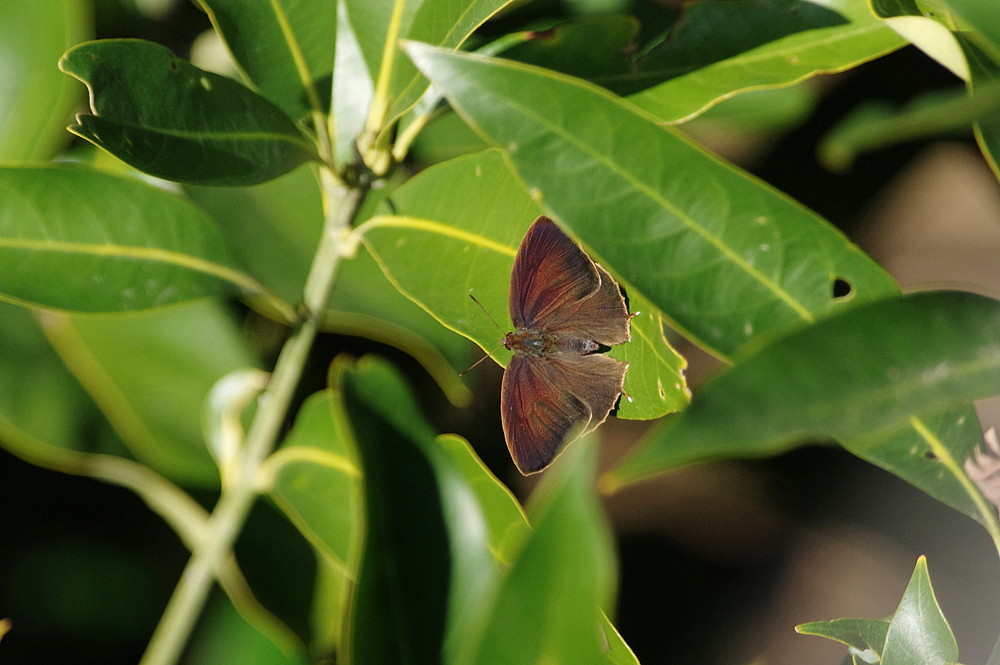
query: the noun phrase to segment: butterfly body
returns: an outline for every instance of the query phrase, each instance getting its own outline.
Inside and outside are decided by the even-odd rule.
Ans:
[[[541,358],[554,353],[564,353],[587,354],[599,351],[602,347],[596,342],[585,338],[555,335],[547,333],[543,330],[536,330],[521,328],[506,335],[501,342],[509,350],[526,354],[537,358]]]
[[[620,397],[628,364],[602,354],[611,346],[630,341],[629,311],[616,281],[544,215],[532,224],[518,249],[511,275],[509,310],[515,330],[503,338],[504,347],[515,352],[504,373],[501,395],[501,413],[506,442],[518,469],[525,475],[545,469],[570,441],[602,424]]]

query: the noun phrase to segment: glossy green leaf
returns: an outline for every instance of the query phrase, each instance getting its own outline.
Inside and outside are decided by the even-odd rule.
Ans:
[[[871,0],[870,4],[874,14],[883,19],[888,26],[962,79],[967,81],[969,77],[968,65],[954,36],[947,26],[931,17],[938,13],[934,11],[923,12],[912,0]]]
[[[319,238],[323,218],[322,203],[315,177],[309,168],[300,168],[273,181],[250,187],[186,187],[189,196],[218,220],[229,245],[240,262],[254,277],[292,304],[300,300],[309,266]],[[456,405],[469,404],[471,393],[455,372],[470,365],[470,345],[445,330],[425,312],[401,294],[389,283],[366,251],[360,251],[357,256],[343,263],[322,326],[325,331],[374,339],[400,349],[417,359]]]
[[[234,266],[219,232],[205,214],[185,201],[149,185],[93,171],[59,167],[0,169],[0,197],[5,202],[0,213],[0,298],[24,305],[79,312],[123,312],[160,307],[212,295],[263,292],[259,284]]]
[[[350,588],[357,580],[364,530],[363,490],[360,463],[350,435],[347,415],[338,396],[329,391],[312,395],[300,410],[294,426],[281,448],[264,463],[264,486],[278,505],[319,553],[322,584],[317,594],[317,603],[324,618],[323,626],[317,626],[329,649],[340,647],[347,624]]]
[[[515,169],[539,200],[634,291],[642,295],[696,342],[721,354],[730,354],[751,338],[805,324],[853,304],[897,292],[890,277],[826,222],[774,190],[703,151],[669,128],[664,128],[626,102],[584,82],[503,60],[456,54],[412,43],[409,52],[462,116],[482,134],[506,150]],[[852,288],[852,298],[834,298],[834,282],[840,279]]]
[[[962,32],[975,42],[980,49],[994,62],[1000,61],[1000,8],[994,3],[977,0],[921,0],[920,4],[926,13],[942,21],[947,21],[952,28]]]
[[[609,662],[608,645],[601,624],[600,608],[611,600],[615,565],[609,532],[593,490],[594,446],[576,445],[562,455],[545,479],[530,513],[533,530],[497,589],[490,611],[479,624],[479,631],[468,631],[458,663],[502,663],[513,665],[543,662],[584,664]]]
[[[274,178],[315,157],[315,151],[292,120],[274,104],[233,80],[198,69],[160,45],[140,40],[105,40],[81,44],[68,51],[59,62],[60,69],[84,82],[90,91],[90,113],[79,114],[70,130],[142,171],[165,179],[197,184],[234,185],[256,184]]]
[[[218,484],[218,471],[203,440],[201,417],[202,404],[216,380],[236,369],[254,366],[258,362],[246,347],[235,322],[217,302],[203,301],[132,317],[92,318],[46,313],[42,319],[47,336],[68,367],[93,398],[135,458],[178,482],[208,486]]]
[[[812,438],[836,438],[867,458],[880,458],[880,463],[948,503],[977,507],[970,514],[982,520],[984,501],[965,474],[957,447],[969,444],[941,443],[940,432],[948,432],[948,424],[922,420],[919,415],[947,409],[975,398],[996,394],[1000,379],[1000,302],[965,292],[926,292],[863,305],[774,341],[746,357],[707,385],[688,410],[650,438],[649,442],[612,471],[606,482],[613,486],[693,462],[721,457],[772,455]],[[924,447],[934,452],[935,460],[907,458],[919,454],[911,439],[894,439],[907,426],[925,435]],[[962,421],[949,427],[973,426]],[[918,338],[910,334],[913,329],[922,330]],[[967,496],[960,500],[954,493],[963,491]]]
[[[900,602],[889,624],[881,665],[944,665],[958,662],[958,647],[953,634],[937,602],[932,589],[925,558],[921,556]]]
[[[386,278],[369,252],[361,247],[358,254],[351,260],[344,263],[322,323],[324,330],[344,334],[366,337],[399,348],[414,357],[438,384],[452,403],[458,406],[469,405],[473,394],[455,372],[465,369],[476,359],[470,352],[475,348],[443,327],[425,311],[398,291]]]
[[[643,81],[666,81],[630,96],[631,101],[664,122],[675,122],[687,119],[733,94],[763,87],[786,86],[817,74],[845,70],[899,48],[904,43],[897,35],[872,16],[866,0],[837,0],[821,3],[798,0],[781,0],[732,2],[724,0],[692,4],[685,14],[680,28],[663,47],[656,49],[638,63],[639,72],[629,84],[646,86]]]
[[[827,621],[812,622],[796,626],[796,633],[824,637],[841,642],[850,648],[852,654],[858,654],[864,662],[878,662],[881,658],[890,621],[884,620],[861,619],[846,618]]]
[[[217,32],[222,36],[248,80],[256,86],[264,96],[293,118],[298,119],[312,112],[322,112],[328,105],[334,54],[336,27],[336,2],[247,2],[240,0],[197,0],[198,4],[205,10]]]
[[[970,93],[974,100],[990,103],[995,99],[995,93],[1000,84],[1000,58],[989,56],[976,45],[970,42],[965,35],[960,35],[960,42],[969,59],[970,71]],[[1000,179],[1000,116],[1000,109],[994,105],[994,110],[978,118],[974,126],[978,143],[996,178]]]
[[[684,127],[684,132],[698,140],[702,137],[707,137],[707,142],[733,135],[757,134],[763,139],[768,134],[788,132],[803,124],[815,110],[820,100],[819,88],[809,83],[804,83],[787,87],[755,89],[727,99],[708,109]]]
[[[427,170],[392,193],[392,203],[398,215],[376,217],[359,227],[366,245],[395,286],[447,327],[473,340],[505,365],[511,353],[498,345],[503,333],[512,329],[507,314],[507,294],[514,254],[526,230],[540,211],[498,152],[492,150],[458,159]],[[688,402],[682,372],[684,362],[663,339],[659,312],[641,294],[626,284],[631,310],[642,313],[632,320],[633,342],[612,348],[611,355],[631,363],[624,387],[633,402],[623,401],[618,416],[629,418],[653,418],[678,409]],[[469,297],[472,293],[487,311],[504,329],[500,331]],[[615,274],[619,267],[594,254],[594,258]],[[440,258],[433,267],[427,268],[428,255]],[[448,198],[435,195],[443,191],[452,192]]]
[[[0,79],[3,83],[4,94],[0,98],[0,161],[48,160],[70,136],[63,130],[82,94],[76,85],[58,72],[55,63],[69,46],[87,37],[89,29],[88,3],[83,0],[7,0],[0,4]]]

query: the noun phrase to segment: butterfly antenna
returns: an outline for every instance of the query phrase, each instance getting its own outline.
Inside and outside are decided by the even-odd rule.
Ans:
[[[490,358],[491,354],[498,350],[503,345],[501,344],[490,351],[485,355],[463,371],[459,373],[459,377],[464,375],[483,362],[487,359]]]
[[[473,294],[469,293],[469,296],[493,323],[499,331],[503,332],[503,330],[485,307],[477,300]]]
[[[488,358],[504,344],[501,344],[493,349],[465,370],[459,373],[459,376],[462,376],[477,366]],[[473,300],[496,327],[502,332],[502,330],[497,322],[481,303],[469,292],[469,297]]]

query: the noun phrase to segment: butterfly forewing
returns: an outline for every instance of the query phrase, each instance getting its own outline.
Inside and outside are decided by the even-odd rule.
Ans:
[[[597,290],[601,282],[594,263],[550,220],[543,216],[537,219],[528,230],[516,254],[511,276],[509,304],[510,315],[515,327],[533,328],[559,323],[572,317],[580,301]]]

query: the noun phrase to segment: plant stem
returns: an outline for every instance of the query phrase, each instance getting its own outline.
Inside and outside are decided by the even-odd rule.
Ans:
[[[178,659],[203,608],[214,579],[214,573],[229,554],[258,494],[257,474],[261,463],[276,445],[317,331],[318,318],[331,293],[342,253],[342,240],[367,191],[367,187],[352,188],[338,187],[333,176],[322,170],[324,196],[327,206],[323,233],[304,290],[305,315],[283,346],[267,388],[262,396],[244,445],[239,471],[228,484],[224,484],[219,500],[209,519],[204,538],[196,545],[139,665],[173,665]]]

